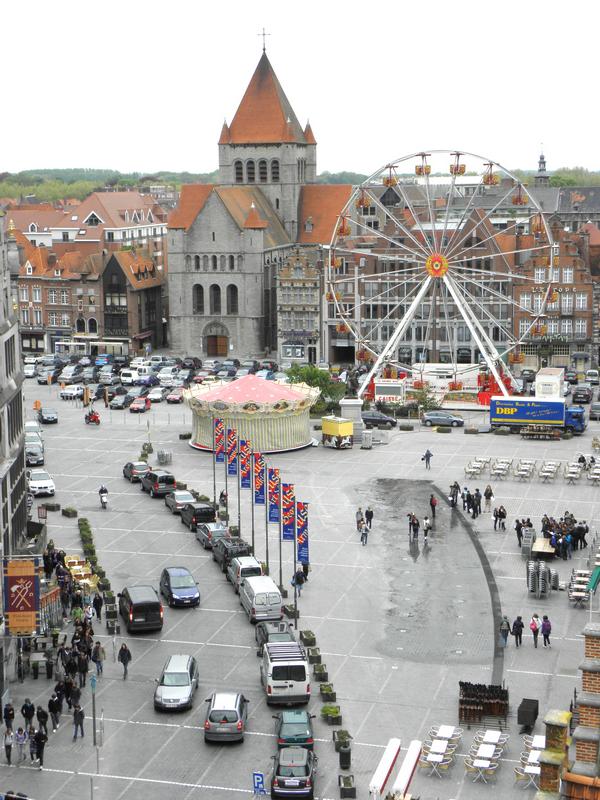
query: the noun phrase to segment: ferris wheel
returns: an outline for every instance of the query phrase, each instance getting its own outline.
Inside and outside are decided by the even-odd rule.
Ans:
[[[438,150],[409,155],[386,164],[355,189],[338,218],[327,258],[327,300],[334,308],[337,332],[353,340],[356,359],[372,365],[358,395],[385,366],[411,371],[417,362],[443,362],[455,371],[478,370],[480,361],[485,361],[495,391],[509,394],[514,380],[509,365],[523,360],[522,344],[545,333],[546,306],[557,298],[551,279],[558,252],[540,206],[517,177],[493,160],[465,152]]]

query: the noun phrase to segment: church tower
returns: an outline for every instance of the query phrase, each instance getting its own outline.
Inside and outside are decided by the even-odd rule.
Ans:
[[[301,188],[305,183],[316,183],[316,141],[309,124],[302,128],[278,80],[263,47],[263,53],[231,124],[224,123],[219,141],[219,182],[223,185],[256,185],[266,195],[292,240],[298,236],[298,212]]]
[[[538,170],[534,178],[534,187],[545,187],[549,185],[549,176],[546,170],[546,162],[545,157],[542,152],[539,157]]]

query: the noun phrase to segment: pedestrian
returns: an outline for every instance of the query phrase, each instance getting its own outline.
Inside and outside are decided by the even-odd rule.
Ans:
[[[363,512],[360,506],[357,510],[355,515],[357,531],[360,532],[362,527],[362,523],[364,522]]]
[[[8,766],[12,766],[11,762],[12,750],[13,744],[15,739],[14,734],[11,728],[7,728],[4,737],[4,747]]]
[[[371,506],[368,506],[365,511],[365,521],[367,526],[369,530],[370,531],[372,527],[372,523],[374,514],[372,509]]]
[[[366,523],[363,526],[361,533],[361,545],[366,546],[368,538],[369,529]]]
[[[37,707],[36,716],[39,726],[39,730],[43,729],[44,733],[47,735],[48,712],[39,705]]]
[[[48,702],[48,711],[50,715],[52,723],[53,731],[54,732],[58,729],[59,725],[60,714],[61,708],[61,704],[55,691]]]
[[[102,609],[104,602],[102,597],[97,591],[93,599],[92,603],[97,618],[100,623],[101,617]]]
[[[93,605],[89,604],[85,607],[84,614],[84,621],[89,625],[91,625],[93,618],[94,614],[94,610]]]
[[[413,520],[415,516],[413,512],[410,512],[406,515],[408,519],[408,525],[409,539],[411,538],[413,522]]]
[[[97,641],[94,646],[91,657],[92,662],[96,665],[96,673],[99,677],[103,672],[103,663],[106,657],[105,651],[103,647],[99,641]]]
[[[66,700],[69,710],[71,710],[72,704],[72,692],[74,688],[74,684],[72,678],[69,676],[67,676],[64,681],[63,685],[64,695],[64,699]]]
[[[522,646],[522,633],[524,628],[524,624],[521,616],[517,616],[513,623],[512,628],[512,633],[515,637],[516,648]]]
[[[431,469],[430,464],[433,454],[428,448],[423,455],[421,460],[425,461],[425,466],[427,470]]]
[[[71,693],[70,698],[72,706],[78,705],[80,703],[81,695],[81,689],[78,685],[74,684],[71,689]]]
[[[498,510],[499,519],[499,523],[501,530],[505,531],[506,529],[505,520],[506,522],[507,513],[505,507],[501,504]]]
[[[35,733],[35,742],[37,758],[39,765],[38,769],[41,770],[43,769],[44,754],[44,749],[48,739],[46,733],[40,729]]]
[[[63,705],[65,698],[65,684],[64,680],[59,680],[56,685],[54,689],[54,695],[55,693],[59,702],[59,714],[62,714],[63,710]]]
[[[302,564],[302,568],[305,582],[309,581],[308,580],[308,576],[310,568],[309,562],[307,561],[303,561]]]
[[[482,496],[480,491],[477,487],[473,498],[474,508],[475,509],[474,514],[474,518],[482,514],[481,513]]]
[[[12,730],[14,721],[14,708],[11,703],[6,703],[3,712],[3,716],[6,728]]]
[[[437,499],[432,493],[430,496],[429,504],[431,509],[431,514],[432,520],[435,520],[436,513]]]
[[[419,531],[420,525],[418,518],[414,515],[412,517],[411,529],[412,527],[412,536],[414,540],[418,540]]]
[[[534,647],[537,648],[538,644],[538,639],[539,633],[541,626],[541,622],[538,615],[535,612],[532,616],[529,626],[531,630],[533,635]]]
[[[28,732],[22,727],[18,727],[18,728],[15,734],[15,742],[17,749],[17,755],[18,759],[17,764],[26,759],[25,748],[29,739]]]
[[[508,635],[509,635],[511,628],[508,618],[504,615],[502,618],[499,628],[501,637],[502,637],[503,643],[506,648],[507,645]]]
[[[425,516],[423,520],[424,543],[427,544],[428,540],[428,534],[432,527],[432,524],[429,518],[430,517]]]
[[[497,530],[497,526],[499,522],[499,512],[497,507],[495,507],[492,513],[494,521],[494,528],[495,532]]]
[[[467,499],[469,495],[469,492],[468,487],[464,486],[462,490],[461,495],[463,511],[467,511]]]
[[[551,624],[549,619],[547,615],[543,615],[541,626],[541,630],[543,638],[544,647],[551,647],[550,640],[551,628]]]
[[[78,660],[79,686],[83,688],[86,684],[87,675],[89,668],[89,660],[87,654],[83,653],[79,653]]]
[[[119,651],[118,656],[118,660],[123,666],[123,679],[126,680],[128,673],[128,666],[131,660],[132,660],[132,656],[130,651],[125,643],[123,643]]]
[[[565,538],[567,553],[568,559],[572,559],[573,545],[573,537],[571,532],[568,532]]]
[[[21,713],[24,719],[25,726],[29,728],[35,715],[35,706],[31,702],[29,698],[26,698],[23,704],[21,709]]]
[[[489,483],[484,490],[483,496],[485,501],[484,508],[486,512],[491,512],[491,503],[494,498],[493,491]]]
[[[75,705],[73,713],[73,720],[74,730],[73,740],[74,742],[77,738],[78,729],[81,733],[81,738],[84,738],[83,722],[85,718],[85,714],[83,710],[80,705]]]
[[[304,574],[302,569],[298,568],[294,575],[292,580],[292,584],[296,587],[299,597],[301,596],[302,588],[304,584]]]

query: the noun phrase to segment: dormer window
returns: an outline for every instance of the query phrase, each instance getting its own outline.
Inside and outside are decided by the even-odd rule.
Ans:
[[[37,232],[38,229],[36,224],[35,223],[31,223],[29,226],[29,231],[30,233],[34,233]]]
[[[85,221],[85,225],[86,224],[93,227],[98,226],[101,222],[99,218],[96,214],[92,212]]]
[[[313,221],[312,217],[308,217],[305,222],[305,227],[304,225],[305,232],[309,233],[313,231]]]
[[[61,275],[61,270],[59,269],[55,269],[54,272],[55,277],[60,277]]]
[[[33,271],[32,265],[28,264],[26,266],[26,274],[28,275],[32,275]]]

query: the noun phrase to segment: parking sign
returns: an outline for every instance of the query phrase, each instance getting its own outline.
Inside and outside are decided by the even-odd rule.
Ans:
[[[253,773],[253,791],[255,796],[260,795],[266,795],[264,773],[255,771]]]

